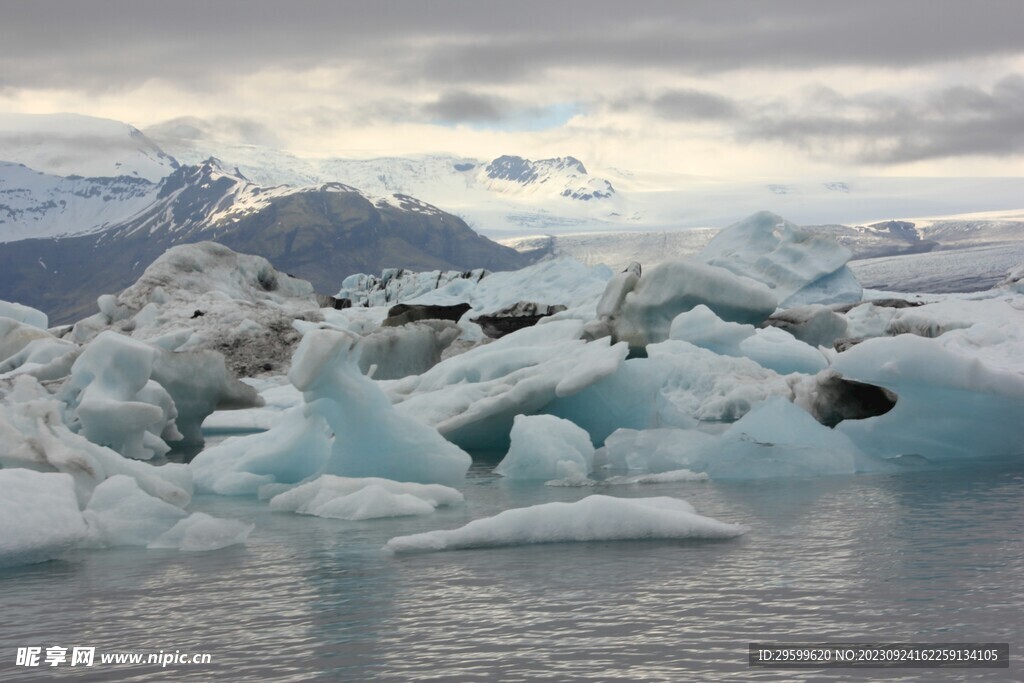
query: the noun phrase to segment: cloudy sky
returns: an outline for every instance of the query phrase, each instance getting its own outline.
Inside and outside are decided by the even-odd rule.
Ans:
[[[82,1],[6,0],[0,6],[0,111],[81,113],[118,119],[142,128],[169,122],[162,129],[285,148],[303,155],[369,156],[445,152],[484,157],[507,153],[534,157],[573,154],[592,166],[720,176],[801,175],[854,170],[865,175],[1024,175],[1024,1],[949,0],[688,2],[559,1],[417,1],[191,0]]]

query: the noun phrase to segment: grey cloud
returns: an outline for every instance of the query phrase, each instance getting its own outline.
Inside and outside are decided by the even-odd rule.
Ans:
[[[738,114],[738,107],[731,99],[716,94],[690,89],[679,89],[662,93],[650,102],[650,107],[655,113],[663,118],[673,120],[720,120],[732,118]]]
[[[154,77],[196,88],[213,89],[232,78],[269,67],[297,70],[315,65],[339,65],[392,81],[437,82],[446,84],[521,81],[549,69],[585,69],[655,67],[701,73],[744,68],[805,68],[822,65],[870,65],[900,67],[1024,52],[1024,4],[1014,0],[992,0],[970,8],[960,0],[914,0],[824,4],[807,0],[738,0],[733,2],[656,0],[631,6],[618,0],[567,0],[560,2],[479,3],[456,0],[404,1],[222,0],[48,2],[8,0],[0,30],[0,73],[7,87],[78,87],[93,90],[126,89]]]
[[[169,120],[147,128],[145,132],[152,137],[163,139],[190,140],[218,140],[239,143],[272,147],[281,145],[281,141],[272,129],[261,122],[243,117],[234,117],[220,116],[203,119],[187,116]]]
[[[508,102],[500,98],[463,91],[444,92],[436,101],[425,105],[422,109],[422,114],[428,119],[440,120],[445,122],[458,123],[497,122],[506,118],[511,107]]]
[[[1001,80],[988,91],[978,88],[958,86],[941,90],[916,101],[906,98],[856,98],[830,103],[831,111],[820,113],[815,110],[815,102],[809,101],[797,108],[779,103],[763,108],[773,112],[750,117],[740,128],[738,136],[741,141],[758,140],[778,141],[798,148],[817,158],[876,164],[889,164],[977,155],[1006,157],[1024,154],[1024,77],[1014,74]]]

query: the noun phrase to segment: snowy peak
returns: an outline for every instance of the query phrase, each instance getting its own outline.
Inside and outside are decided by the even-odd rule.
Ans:
[[[33,169],[57,176],[116,177],[124,176],[157,182],[178,167],[177,161],[163,151],[139,130],[122,122],[73,114],[49,114],[45,115],[0,113],[0,156],[3,160],[23,164]]]
[[[481,180],[492,190],[519,191],[540,191],[576,200],[587,201],[611,198],[616,191],[607,180],[590,176],[581,161],[571,156],[532,161],[519,156],[503,155],[490,162],[480,173]]]
[[[547,159],[534,162],[518,156],[504,155],[493,160],[486,168],[486,175],[493,179],[502,179],[517,182],[524,185],[536,182],[544,182],[546,173],[565,171],[578,175],[587,175],[587,171],[581,162],[573,157]]]
[[[126,219],[142,210],[154,201],[157,191],[157,186],[145,179],[131,176],[91,178],[72,176],[65,178],[35,171],[21,164],[0,162],[0,242],[92,232],[108,227]]]

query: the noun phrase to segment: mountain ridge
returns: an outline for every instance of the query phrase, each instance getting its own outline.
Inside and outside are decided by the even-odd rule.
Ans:
[[[345,276],[358,272],[376,272],[391,267],[418,269],[515,269],[529,262],[529,258],[473,232],[462,220],[420,200],[404,195],[373,197],[342,183],[328,183],[311,188],[262,187],[226,170],[212,158],[198,166],[181,166],[160,183],[155,201],[129,219],[99,231],[74,236],[27,239],[0,244],[0,298],[22,302],[48,312],[56,323],[68,322],[92,311],[100,294],[117,292],[135,281],[146,267],[172,245],[212,240],[239,252],[259,254],[269,260],[279,269],[311,281],[320,292],[335,291]]]

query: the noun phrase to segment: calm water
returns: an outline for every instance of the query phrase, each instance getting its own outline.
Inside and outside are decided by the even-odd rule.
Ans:
[[[601,492],[622,496],[674,495],[691,501],[701,513],[750,526],[747,536],[727,541],[563,544],[392,557],[378,551],[389,537],[436,528],[450,528],[503,509],[555,500],[575,500],[595,490],[503,485],[483,465],[474,467],[465,487],[467,506],[420,518],[354,523],[270,512],[265,504],[247,499],[199,497],[194,508],[253,521],[257,526],[246,547],[199,554],[137,550],[82,551],[50,563],[0,572],[0,680],[39,680],[42,670],[13,667],[18,645],[94,646],[99,651],[174,651],[211,653],[212,665],[60,667],[57,677],[84,680],[499,680],[692,681],[725,680],[1023,680],[1024,627],[1024,466],[918,474],[744,483],[691,483],[611,488]],[[751,671],[746,666],[746,643],[753,641],[1010,641],[1011,670]]]

